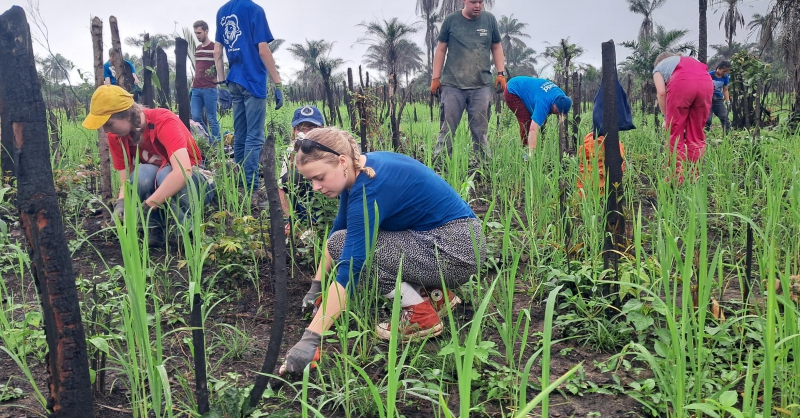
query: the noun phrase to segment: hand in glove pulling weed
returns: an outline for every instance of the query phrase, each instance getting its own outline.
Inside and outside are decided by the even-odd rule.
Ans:
[[[124,199],[117,199],[113,207],[113,214],[117,216],[119,219],[123,219],[124,215]]]
[[[287,352],[284,365],[279,370],[279,374],[283,374],[287,372],[292,373],[301,373],[307,365],[311,364],[312,369],[316,365],[311,363],[320,360],[320,351],[319,347],[321,340],[321,336],[313,331],[306,329],[300,341],[296,344]]]
[[[316,280],[312,280],[311,286],[308,292],[303,298],[301,305],[301,310],[305,311],[311,308],[315,307],[315,302],[317,298],[321,295],[321,281]]]

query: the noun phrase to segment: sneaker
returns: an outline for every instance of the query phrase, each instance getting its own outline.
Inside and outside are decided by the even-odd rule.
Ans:
[[[445,292],[440,288],[421,288],[420,293],[424,300],[429,300],[435,310],[441,319],[447,316],[447,308],[453,309],[463,301],[451,291],[447,290],[447,297],[445,297]]]
[[[406,341],[428,337],[438,336],[442,333],[443,325],[431,303],[426,300],[418,304],[403,308],[400,317],[398,333],[401,340]],[[391,337],[390,323],[379,323],[376,328],[377,337],[388,341]]]

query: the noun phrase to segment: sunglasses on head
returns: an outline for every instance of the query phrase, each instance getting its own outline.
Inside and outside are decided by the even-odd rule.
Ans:
[[[294,149],[296,153],[299,150],[306,154],[310,153],[315,148],[322,151],[334,154],[334,155],[338,156],[342,155],[340,153],[328,147],[323,145],[319,142],[308,139],[302,138],[295,139]]]

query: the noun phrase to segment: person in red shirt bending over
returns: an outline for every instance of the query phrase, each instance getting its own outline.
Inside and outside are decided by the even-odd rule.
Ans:
[[[199,148],[190,133],[177,116],[168,109],[150,109],[142,107],[133,101],[133,96],[118,86],[106,85],[97,88],[92,97],[89,114],[82,124],[85,128],[94,130],[102,127],[108,134],[108,142],[114,168],[118,171],[121,186],[114,208],[114,214],[121,218],[124,213],[124,187],[137,179],[137,191],[146,215],[149,211],[149,245],[161,248],[164,244],[164,223],[166,215],[164,204],[169,201],[172,208],[182,221],[188,212],[190,205],[187,180],[200,192],[204,192],[203,201],[207,205],[213,197],[213,184],[209,184],[197,165],[202,158]],[[138,161],[133,160],[138,154]]]

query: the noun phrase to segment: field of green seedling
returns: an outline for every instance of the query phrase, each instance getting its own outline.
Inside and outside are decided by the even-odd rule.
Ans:
[[[625,190],[626,242],[618,248],[619,265],[603,269],[605,197],[589,183],[582,199],[575,191],[579,161],[558,155],[557,120],[551,118],[539,148],[528,162],[523,161],[515,118],[506,110],[490,123],[491,160],[480,166],[471,159],[471,143],[465,121],[459,130],[453,155],[438,171],[476,211],[489,241],[489,257],[479,276],[457,292],[465,302],[447,316],[443,335],[422,343],[381,342],[374,336],[375,323],[398,317],[399,303],[359,292],[323,342],[321,363],[296,382],[275,378],[254,416],[287,417],[711,417],[797,417],[800,413],[800,322],[798,282],[789,276],[800,273],[800,135],[780,126],[763,130],[757,139],[741,131],[724,138],[718,127],[711,131],[699,177],[678,187],[666,181],[665,133],[636,115],[637,130],[620,133],[626,152]],[[60,154],[53,166],[80,296],[95,393],[95,417],[195,417],[193,345],[189,314],[195,295],[201,295],[212,417],[237,417],[262,364],[271,328],[274,301],[267,211],[251,204],[251,195],[236,187],[236,175],[219,152],[211,160],[218,191],[217,202],[195,217],[193,234],[173,234],[166,250],[148,249],[136,225],[137,210],[127,210],[124,225],[107,221],[99,195],[97,136],[64,119]],[[6,178],[0,192],[0,416],[46,416],[46,348],[38,300],[24,239],[13,205],[14,183]],[[320,254],[338,202],[315,196],[316,225],[299,225],[292,237],[288,311],[282,354],[299,339],[309,320],[298,308]],[[409,103],[401,125],[404,152],[431,166],[439,121],[427,121],[428,107]],[[291,111],[301,103],[288,103],[268,116],[268,129],[276,134],[276,153],[281,156],[289,141]],[[747,283],[747,228],[752,232],[752,281]],[[392,147],[386,131],[382,138],[370,138],[373,150]],[[560,180],[570,188],[562,211]],[[590,131],[590,118],[585,117],[578,137]],[[229,114],[221,120],[223,130],[233,130]],[[412,123],[414,107],[424,120]],[[173,221],[175,232],[186,227]]]

